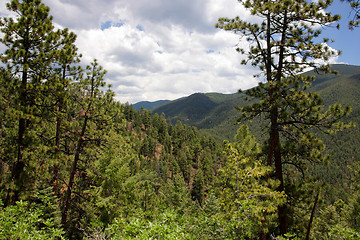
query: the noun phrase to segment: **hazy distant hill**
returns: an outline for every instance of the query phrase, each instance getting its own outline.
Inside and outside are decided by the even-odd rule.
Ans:
[[[145,101],[139,102],[135,104],[133,104],[133,106],[136,110],[140,110],[141,108],[142,107],[148,110],[152,110],[154,108],[167,102],[169,102],[169,100],[160,100],[153,102]]]

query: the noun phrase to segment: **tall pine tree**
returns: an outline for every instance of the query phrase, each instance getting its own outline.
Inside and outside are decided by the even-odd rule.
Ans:
[[[73,158],[70,168],[67,183],[66,191],[64,195],[64,199],[62,211],[62,224],[66,229],[68,226],[68,213],[71,208],[72,202],[72,194],[74,191],[77,176],[86,176],[86,171],[89,159],[96,155],[96,148],[105,143],[105,137],[111,126],[111,120],[116,110],[113,100],[114,93],[109,90],[104,92],[102,90],[106,85],[104,78],[106,72],[95,59],[86,69],[83,75],[82,73],[79,79],[73,83],[70,90],[71,94],[72,102],[70,117],[74,118],[72,124],[72,129],[68,133],[73,142],[69,143]],[[82,161],[84,163],[81,170],[80,165]],[[87,155],[82,159],[82,155]],[[80,188],[79,192],[83,191]]]
[[[319,27],[327,26],[338,20],[340,16],[333,16],[325,11],[332,1],[323,1],[311,2],[304,0],[247,0],[239,2],[256,17],[257,23],[247,22],[238,17],[232,19],[220,18],[217,27],[228,31],[232,31],[246,38],[250,47],[246,50],[240,48],[236,49],[248,57],[242,61],[243,65],[249,63],[254,66],[258,66],[264,76],[265,80],[256,87],[245,92],[249,97],[259,99],[257,103],[239,109],[242,114],[240,121],[261,117],[268,123],[267,158],[267,164],[275,167],[275,177],[280,183],[277,190],[281,192],[285,190],[284,186],[283,165],[290,164],[302,171],[308,162],[322,162],[325,158],[321,153],[324,148],[322,141],[317,138],[313,129],[329,132],[341,130],[345,125],[338,121],[350,112],[350,108],[341,109],[340,105],[331,106],[327,111],[323,111],[322,101],[318,94],[306,91],[314,78],[310,76],[298,75],[310,67],[330,73],[330,65],[318,63],[325,62],[338,53],[327,46],[328,39],[318,40],[321,31]],[[288,233],[288,225],[287,206],[284,204],[278,207],[279,227],[280,234]]]
[[[7,4],[7,9],[15,13],[16,18],[2,18],[0,22],[1,31],[3,35],[1,42],[5,45],[6,49],[1,58],[11,76],[16,81],[9,81],[8,84],[12,84],[16,91],[16,100],[14,100],[14,109],[13,113],[18,122],[17,132],[15,138],[16,151],[12,154],[9,165],[11,170],[10,183],[6,199],[5,204],[13,203],[19,199],[21,191],[24,191],[25,185],[25,177],[27,173],[27,168],[30,164],[31,160],[31,153],[27,153],[28,149],[34,142],[36,135],[32,131],[35,125],[41,121],[43,109],[39,108],[42,96],[51,81],[55,80],[51,70],[58,61],[60,48],[67,44],[64,40],[64,31],[60,30],[55,30],[52,22],[52,18],[49,14],[50,9],[38,0],[13,0]]]

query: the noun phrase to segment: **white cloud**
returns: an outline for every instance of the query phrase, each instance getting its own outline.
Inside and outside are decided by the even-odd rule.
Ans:
[[[257,83],[253,77],[254,69],[240,65],[241,56],[235,50],[235,46],[238,42],[238,37],[231,33],[219,30],[214,27],[219,17],[234,17],[238,15],[247,18],[248,14],[237,0],[138,0],[134,1],[124,0],[43,0],[50,8],[56,26],[68,28],[76,33],[78,37],[76,43],[83,56],[82,60],[84,64],[88,64],[95,58],[109,72],[106,76],[108,83],[112,84],[117,98],[122,102],[129,102],[133,103],[144,100],[174,99],[198,92],[213,92],[232,93],[238,90],[251,87]],[[4,9],[0,8],[1,14]]]

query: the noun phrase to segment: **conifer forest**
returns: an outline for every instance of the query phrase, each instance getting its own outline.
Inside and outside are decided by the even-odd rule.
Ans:
[[[349,116],[358,113],[358,107],[338,103],[324,104],[321,96],[310,87],[318,78],[304,73],[308,68],[331,76],[337,73],[326,61],[340,53],[326,46],[329,39],[319,39],[321,29],[337,21],[341,17],[326,12],[331,0],[308,1],[304,0],[239,0],[259,21],[253,23],[237,18],[219,17],[216,28],[247,38],[249,49],[235,49],[245,57],[242,63],[258,67],[264,80],[256,87],[236,93],[243,95],[247,105],[236,106],[237,123],[230,140],[221,139],[210,131],[205,132],[182,121],[171,122],[164,113],[155,113],[144,108],[137,110],[130,104],[117,101],[111,86],[106,83],[106,71],[96,59],[86,67],[75,44],[77,36],[67,28],[61,29],[54,26],[50,8],[39,0],[11,0],[5,5],[16,17],[0,17],[0,40],[5,50],[1,52],[0,83],[0,239],[170,239],[277,239],[360,239],[360,172],[359,151],[350,153],[352,157],[346,158],[339,153],[337,163],[347,176],[331,167],[333,163],[327,147],[327,139],[337,139],[340,134],[358,133],[359,117],[355,120]],[[359,1],[353,0],[348,3],[354,8],[354,20],[348,24],[357,32]],[[334,184],[330,183],[330,172],[318,169],[333,169],[331,174],[339,176]]]

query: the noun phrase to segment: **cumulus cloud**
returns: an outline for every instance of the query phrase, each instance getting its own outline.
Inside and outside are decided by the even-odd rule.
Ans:
[[[95,0],[41,0],[51,8],[51,13],[54,17],[54,25],[60,28],[68,28],[79,36],[76,43],[83,56],[82,63],[87,65],[96,58],[101,65],[108,71],[106,78],[107,82],[112,85],[118,99],[122,102],[134,103],[145,100],[153,101],[161,99],[173,99],[181,97],[197,92],[213,92],[232,93],[240,89],[246,89],[256,85],[259,80],[252,77],[258,70],[252,67],[239,65],[243,57],[235,51],[236,45],[246,49],[248,43],[239,40],[239,36],[215,28],[218,18],[223,17],[233,18],[239,16],[245,20],[258,21],[235,0]],[[0,5],[0,17],[15,15],[6,10],[5,3],[11,0],[5,0]],[[335,56],[328,61],[335,64],[339,59]],[[4,46],[0,43],[0,51],[4,51]],[[355,52],[352,47],[351,53]]]
[[[69,28],[78,35],[77,44],[79,50],[83,55],[83,62],[87,64],[95,58],[108,70],[107,81],[112,85],[118,99],[122,102],[135,102],[145,100],[173,99],[197,92],[214,92],[231,93],[235,92],[240,88],[248,88],[256,85],[256,80],[251,76],[255,73],[253,69],[240,66],[240,56],[234,49],[239,40],[237,36],[214,27],[219,17],[233,17],[240,15],[245,18],[249,16],[248,12],[235,0],[172,0],[138,0],[134,1],[122,0],[79,0],[75,1],[65,0],[44,0],[49,5],[55,22],[60,26]]]
[[[99,62],[108,72],[106,79],[116,93],[116,98],[122,102],[134,103],[145,100],[153,101],[161,99],[173,99],[181,97],[197,92],[211,92],[232,93],[240,89],[245,89],[255,86],[258,80],[253,77],[257,70],[252,67],[239,65],[243,57],[235,51],[237,44],[246,49],[247,43],[240,40],[238,36],[215,28],[218,18],[240,16],[244,19],[254,19],[236,0],[139,0],[134,1],[124,0],[42,0],[45,4],[49,6],[54,17],[54,24],[62,28],[66,27],[75,32],[78,36],[76,44],[83,56],[82,60],[83,64],[88,64],[96,58]],[[9,14],[2,4],[0,12],[3,17]]]
[[[112,85],[118,99],[122,102],[134,103],[145,100],[153,101],[161,99],[174,99],[198,92],[213,92],[232,93],[256,85],[257,80],[253,78],[254,68],[240,66],[241,57],[234,49],[239,40],[238,36],[215,28],[218,17],[234,17],[239,15],[246,19],[250,14],[235,0],[138,0],[134,1],[124,0],[42,0],[45,4],[49,6],[56,26],[69,29],[77,34],[77,44],[79,51],[83,55],[82,62],[87,65],[95,58],[109,72],[106,76],[108,83]],[[0,12],[4,17],[6,9],[1,5]]]

